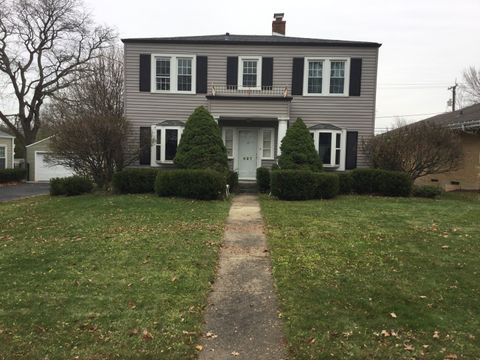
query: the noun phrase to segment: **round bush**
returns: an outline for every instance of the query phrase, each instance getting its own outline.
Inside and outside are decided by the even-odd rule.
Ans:
[[[154,193],[154,186],[156,177],[159,170],[152,168],[132,168],[130,169],[125,169],[113,175],[112,184],[114,192],[122,194],[126,194],[128,193],[132,194],[137,193]]]
[[[316,198],[325,199],[329,199],[333,198],[338,195],[339,191],[339,178],[337,174],[331,173],[315,173],[316,181]]]
[[[412,195],[416,197],[430,198],[434,198],[441,195],[442,194],[442,190],[440,187],[436,186],[429,185],[425,185],[423,186],[414,186],[412,190]]]
[[[273,195],[283,200],[303,200],[312,199],[316,197],[317,179],[314,172],[303,170],[279,170],[271,172],[271,191]]]
[[[160,196],[171,196],[204,200],[212,200],[221,198],[224,196],[226,188],[226,178],[224,174],[213,170],[198,170],[181,169],[177,170],[158,172],[155,183],[155,192]]]
[[[59,178],[55,178],[50,180],[50,194],[53,196],[59,195],[74,196],[92,192],[94,187],[93,183],[90,179],[80,176],[71,176],[69,177]]]
[[[259,167],[261,168],[257,168],[256,177],[257,185],[259,192],[264,193],[265,193],[269,192],[270,188],[270,170],[264,167]]]
[[[0,183],[13,182],[24,180],[26,177],[26,169],[16,168],[14,169],[4,169],[0,170]]]

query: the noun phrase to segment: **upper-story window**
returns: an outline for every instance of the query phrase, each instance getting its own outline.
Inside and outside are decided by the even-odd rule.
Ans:
[[[195,65],[196,59],[195,55],[152,55],[153,63],[154,64],[152,74],[152,87],[155,92],[176,93],[195,93]]]
[[[348,96],[348,75],[350,59],[346,58],[316,58],[308,57],[305,58],[304,85],[303,95],[340,96]]]
[[[239,89],[261,90],[261,66],[262,64],[261,57],[257,56],[239,56],[239,64],[238,79]]]

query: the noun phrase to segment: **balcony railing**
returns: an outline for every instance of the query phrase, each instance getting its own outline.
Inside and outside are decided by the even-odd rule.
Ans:
[[[216,85],[212,84],[209,89],[209,96],[227,96],[250,97],[284,97],[284,98],[289,96],[288,87],[286,86],[262,86],[261,89],[238,89],[238,86],[224,85]]]

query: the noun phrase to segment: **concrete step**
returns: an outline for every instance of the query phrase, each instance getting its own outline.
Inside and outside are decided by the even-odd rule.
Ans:
[[[242,193],[258,193],[258,190],[257,185],[255,181],[248,182],[242,181],[243,182],[239,182],[239,192]]]

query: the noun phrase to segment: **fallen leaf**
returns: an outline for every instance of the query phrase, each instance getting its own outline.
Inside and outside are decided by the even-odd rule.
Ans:
[[[132,300],[128,301],[128,305],[129,309],[134,309],[136,308],[136,304],[132,301],[130,301]]]
[[[446,360],[454,360],[458,359],[458,356],[457,355],[452,353],[453,354],[449,354],[443,359]]]
[[[413,346],[410,344],[404,344],[404,350],[409,351],[414,351],[414,346]]]
[[[234,351],[230,354],[234,356],[238,356],[241,354],[239,352],[235,351]]]
[[[151,340],[153,339],[153,335],[150,333],[149,333],[147,329],[144,329],[142,335],[143,335],[143,339],[149,341],[147,340]]]
[[[203,346],[198,344],[198,345],[195,346],[195,349],[198,351],[202,351],[203,350]]]
[[[397,315],[396,314],[392,312],[391,314],[390,312],[390,316],[393,318],[397,318]]]
[[[423,295],[419,296],[421,299],[425,299],[428,297],[426,296]]]
[[[380,334],[385,337],[389,337],[392,335],[386,330],[382,330]]]
[[[439,339],[440,337],[439,332],[438,331],[434,331],[433,338],[435,339]]]
[[[449,249],[449,246],[448,245],[444,245],[440,248],[445,249]]]

